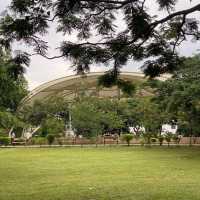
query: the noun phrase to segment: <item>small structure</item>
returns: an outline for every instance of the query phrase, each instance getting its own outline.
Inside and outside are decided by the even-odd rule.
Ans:
[[[32,128],[24,129],[23,128],[22,136],[21,137],[26,139],[30,139],[40,128],[40,126],[36,127],[33,128],[32,126]]]
[[[178,125],[174,124],[163,124],[162,127],[161,135],[163,135],[169,133],[176,135],[174,134],[176,134],[178,129]]]
[[[168,133],[175,134],[176,134],[178,129],[178,125],[177,125],[174,123],[170,124],[163,124],[162,126],[161,135],[164,135]],[[142,133],[145,133],[145,127],[141,126],[137,126],[135,127],[129,127],[129,132],[135,135],[138,135]]]
[[[142,133],[145,133],[145,127],[140,126],[136,126],[134,127],[129,127],[129,132],[135,135],[138,135]]]
[[[65,137],[74,137],[75,135],[75,134],[72,128],[72,122],[71,115],[69,112],[69,120],[68,124],[65,125]]]
[[[111,144],[115,143],[118,144],[119,142],[119,135],[117,134],[104,134],[103,136],[103,140],[104,146],[106,143]]]

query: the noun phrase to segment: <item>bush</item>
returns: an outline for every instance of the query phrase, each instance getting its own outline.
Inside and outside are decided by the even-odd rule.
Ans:
[[[157,139],[155,138],[151,138],[151,142],[154,143],[158,142],[157,141]]]
[[[34,145],[39,145],[46,144],[46,138],[44,137],[35,137],[31,138],[31,144]]]
[[[170,133],[166,133],[165,138],[165,139],[168,144],[168,147],[170,143],[173,137],[174,136]]]
[[[3,137],[8,137],[8,133],[5,132],[5,130],[0,129],[0,138]]]
[[[63,138],[57,138],[57,142],[59,145],[63,145]]]
[[[126,141],[127,145],[130,146],[130,141],[133,139],[133,135],[131,134],[125,134],[122,136],[122,140],[125,141]]]
[[[5,146],[9,145],[11,141],[9,137],[0,137],[0,145],[5,145]]]
[[[140,141],[141,146],[144,146],[145,145],[145,141],[144,138],[141,138]]]
[[[181,136],[177,135],[173,135],[172,140],[173,138],[173,141],[177,144],[179,144],[181,139]]]
[[[160,136],[159,134],[158,139],[160,146],[162,146],[164,139],[164,138],[161,134]]]
[[[64,131],[65,127],[64,122],[61,120],[54,118],[49,118],[45,120],[42,124],[41,132],[42,136],[47,136],[48,134],[58,136],[62,135]]]
[[[54,140],[55,140],[55,136],[51,134],[50,134],[48,135],[47,136],[47,140],[49,145],[53,144]]]
[[[145,144],[147,145],[151,145],[152,134],[148,132],[143,132],[141,136],[143,139]]]

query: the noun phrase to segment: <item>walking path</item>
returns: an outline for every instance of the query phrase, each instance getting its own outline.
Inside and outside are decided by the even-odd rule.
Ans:
[[[112,147],[123,146],[127,146],[127,144],[97,144],[99,145],[93,144],[82,144],[84,145],[77,144],[74,144],[70,145],[12,145],[4,146],[0,146],[0,150],[2,148],[58,148],[75,147]],[[170,144],[169,148],[170,147],[173,147],[186,146],[190,147],[190,144],[180,144],[178,145],[174,144]],[[151,146],[164,147],[166,147],[169,145],[165,144],[164,144],[161,146],[158,144],[151,144]],[[133,147],[135,146],[139,147],[143,145],[140,144],[131,144],[129,145]],[[200,147],[200,144],[194,144],[191,146]],[[144,147],[149,147],[148,145],[144,145]]]

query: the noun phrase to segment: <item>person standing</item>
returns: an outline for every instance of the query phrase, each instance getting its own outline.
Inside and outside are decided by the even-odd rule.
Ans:
[[[14,130],[11,135],[11,143],[12,145],[16,136]]]

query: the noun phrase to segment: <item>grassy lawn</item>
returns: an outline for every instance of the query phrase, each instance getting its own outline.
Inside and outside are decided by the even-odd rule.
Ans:
[[[117,200],[121,199],[126,200],[196,200],[200,200],[200,148],[169,148],[165,147],[161,148],[156,147],[152,148],[129,147],[93,148],[75,148],[25,149],[0,149],[0,200],[98,200]]]

